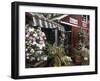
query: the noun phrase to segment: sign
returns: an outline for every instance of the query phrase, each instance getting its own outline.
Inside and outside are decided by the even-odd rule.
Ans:
[[[78,20],[75,19],[70,17],[69,22],[73,24],[77,24],[76,25],[78,24]]]

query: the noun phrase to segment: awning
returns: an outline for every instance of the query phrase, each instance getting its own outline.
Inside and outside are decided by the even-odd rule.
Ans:
[[[56,28],[60,31],[65,31],[64,27],[61,25],[55,22],[51,21],[47,19],[40,18],[36,16],[33,16],[33,19],[32,26],[37,26],[38,27],[45,28],[56,29]]]

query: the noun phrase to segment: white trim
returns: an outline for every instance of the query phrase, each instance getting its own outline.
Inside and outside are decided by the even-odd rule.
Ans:
[[[78,20],[74,18],[70,17],[69,20],[69,22],[73,24],[78,25]]]
[[[60,23],[65,24],[76,27],[80,27],[77,25],[76,25],[66,22],[62,21],[60,21]]]
[[[37,26],[37,23],[35,17],[33,17],[33,20],[34,26]]]
[[[62,15],[62,16],[51,19],[54,20],[59,20],[69,15]]]

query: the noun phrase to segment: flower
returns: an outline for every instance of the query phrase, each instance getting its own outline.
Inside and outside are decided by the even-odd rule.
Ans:
[[[43,39],[44,38],[40,36],[39,38],[41,42]]]
[[[84,57],[84,60],[87,61],[88,59],[88,57]]]
[[[26,59],[30,59],[30,61],[32,61],[36,59],[37,59],[37,61],[43,60],[47,60],[47,57],[46,56],[41,59],[41,58],[44,54],[43,53],[43,49],[45,46],[45,41],[46,37],[44,32],[42,32],[41,28],[35,29],[31,27],[27,27],[25,31],[25,38],[26,36],[25,41],[26,49],[25,50],[27,54],[26,53]],[[29,53],[27,53],[27,52],[28,52]],[[43,54],[43,55],[42,56],[42,54]]]
[[[41,45],[45,42],[42,40],[40,40],[39,43]]]
[[[31,61],[36,59],[35,58],[35,57],[31,57]]]
[[[29,40],[30,45],[32,42],[32,40]]]
[[[30,53],[26,53],[26,56],[30,56],[31,54]]]
[[[45,47],[45,43],[43,43],[42,46]]]
[[[40,33],[43,35],[41,36],[45,36],[44,32]]]
[[[29,32],[34,32],[34,28],[29,28]]]
[[[28,51],[27,47],[25,50],[26,51]]]
[[[47,59],[47,57],[44,57],[43,60],[46,61]]]
[[[30,53],[34,53],[34,49],[32,49],[31,48]]]
[[[24,36],[29,37],[30,33],[29,32]]]
[[[37,42],[36,46],[40,49],[44,49],[42,48],[46,46],[45,45],[44,43],[42,44],[38,44]]]
[[[37,33],[40,34],[41,33],[41,29],[37,29]]]
[[[47,61],[47,56],[41,56],[41,60]]]
[[[37,37],[37,33],[34,33],[33,36],[36,37]]]
[[[33,37],[32,40],[35,41],[36,41],[36,38]]]
[[[67,56],[64,57],[67,58],[67,59],[70,63],[72,61],[71,57]]]
[[[40,61],[40,58],[38,56],[37,61]]]
[[[29,39],[32,40],[34,38],[30,36]]]
[[[43,39],[46,40],[46,36],[44,36]]]
[[[33,41],[32,45],[36,45],[36,41]]]
[[[38,50],[37,52],[36,50],[36,54],[37,54],[41,55],[43,51],[42,50]]]
[[[28,59],[29,59],[29,56],[25,57]]]

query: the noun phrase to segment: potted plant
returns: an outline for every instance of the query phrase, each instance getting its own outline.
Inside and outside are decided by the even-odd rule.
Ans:
[[[52,45],[48,43],[47,46],[46,51],[48,55],[48,59],[52,60],[51,61],[50,65],[51,63],[51,66],[55,66],[60,67],[58,66],[66,65],[68,61],[67,62],[67,57],[65,60],[64,56],[65,56],[64,48],[60,46],[58,46],[54,45],[56,44]]]
[[[74,64],[77,65],[81,65],[83,61],[83,58],[80,51],[74,48],[73,48],[72,52],[73,51],[72,53],[74,54],[71,54],[72,59]]]

